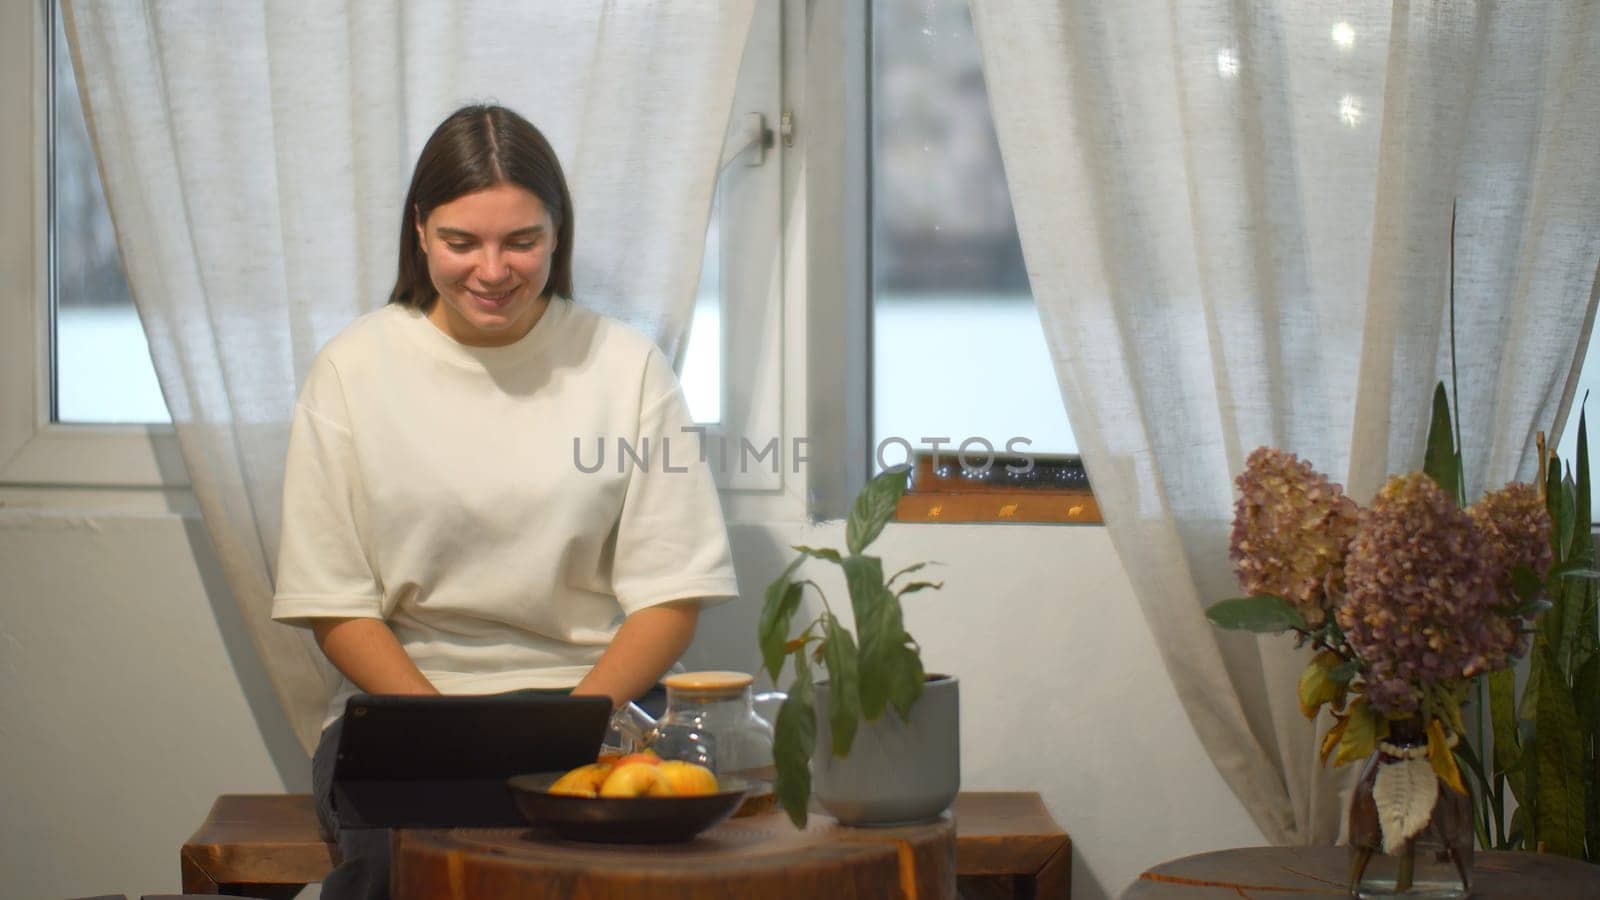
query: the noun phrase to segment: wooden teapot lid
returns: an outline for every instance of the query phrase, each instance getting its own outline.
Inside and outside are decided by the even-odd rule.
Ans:
[[[742,690],[753,683],[753,676],[748,673],[733,671],[702,671],[670,674],[662,679],[662,683],[669,689],[681,691],[706,692],[730,692]]]

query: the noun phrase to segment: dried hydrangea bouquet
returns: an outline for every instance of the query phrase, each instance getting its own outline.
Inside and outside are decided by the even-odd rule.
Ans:
[[[1334,720],[1321,743],[1321,759],[1338,765],[1366,759],[1350,808],[1351,894],[1358,896],[1468,896],[1474,841],[1473,803],[1453,752],[1464,733],[1461,710],[1471,679],[1511,665],[1528,650],[1529,619],[1544,607],[1545,578],[1551,577],[1551,520],[1538,487],[1511,483],[1463,509],[1459,456],[1442,383],[1436,392],[1426,471],[1393,476],[1365,509],[1359,507],[1341,488],[1294,455],[1263,446],[1252,453],[1240,477],[1230,551],[1245,597],[1214,604],[1206,614],[1219,627],[1265,632],[1292,632],[1315,653],[1299,680],[1299,701],[1308,719],[1327,706]]]

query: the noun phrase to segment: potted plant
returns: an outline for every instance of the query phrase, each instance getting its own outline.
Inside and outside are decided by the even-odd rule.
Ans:
[[[1251,454],[1239,479],[1231,552],[1245,596],[1211,605],[1206,614],[1219,627],[1260,632],[1291,632],[1314,652],[1299,681],[1299,703],[1310,720],[1326,708],[1334,719],[1321,744],[1321,757],[1338,765],[1366,760],[1349,808],[1351,895],[1468,897],[1475,836],[1488,845],[1485,806],[1473,799],[1460,762],[1483,785],[1487,780],[1461,709],[1473,684],[1487,678],[1492,693],[1511,694],[1512,666],[1532,648],[1533,671],[1548,691],[1538,694],[1540,710],[1550,704],[1566,728],[1541,724],[1538,737],[1573,744],[1572,759],[1541,759],[1501,778],[1556,772],[1571,827],[1539,832],[1563,840],[1557,851],[1582,857],[1583,773],[1576,770],[1584,735],[1577,726],[1576,700],[1555,661],[1560,632],[1538,615],[1551,608],[1550,597],[1583,599],[1594,576],[1586,539],[1574,539],[1578,489],[1587,498],[1587,470],[1580,467],[1580,485],[1570,485],[1553,472],[1545,487],[1514,482],[1466,504],[1460,448],[1443,384],[1437,387],[1423,471],[1393,476],[1365,509],[1297,456],[1263,446]],[[1497,758],[1503,761],[1527,755],[1513,731],[1508,697],[1494,704]],[[1503,799],[1499,780],[1489,786],[1496,809]],[[1573,653],[1583,644],[1573,623]]]
[[[803,828],[813,787],[821,806],[845,825],[884,825],[937,818],[953,800],[959,788],[958,682],[954,677],[925,674],[918,646],[903,627],[902,596],[943,584],[908,579],[928,564],[918,562],[885,577],[881,559],[865,552],[892,517],[907,484],[909,469],[901,467],[877,475],[857,495],[846,523],[846,550],[795,546],[798,555],[767,588],[758,631],[764,667],[777,685],[787,662],[793,660],[794,676],[776,718],[774,740],[777,798],[795,824]],[[797,568],[809,558],[834,563],[843,571],[856,631],[853,635],[816,581],[794,578]],[[808,585],[822,599],[822,612],[791,639],[793,620]],[[820,666],[827,677],[815,678],[813,666]]]

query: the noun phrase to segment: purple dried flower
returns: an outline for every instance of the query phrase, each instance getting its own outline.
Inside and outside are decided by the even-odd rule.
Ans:
[[[1362,511],[1345,566],[1346,594],[1335,615],[1351,646],[1367,665],[1363,689],[1374,709],[1393,719],[1416,712],[1423,688],[1504,667],[1517,638],[1511,621],[1495,610],[1507,600],[1499,585],[1502,569],[1488,536],[1426,474],[1412,473],[1391,478],[1368,509]]]
[[[1283,597],[1295,605],[1313,629],[1324,623],[1330,606],[1327,594],[1339,592],[1344,556],[1357,522],[1357,507],[1336,484],[1294,455],[1262,446],[1251,453],[1236,483],[1241,495],[1236,504],[1229,551],[1241,586],[1248,595],[1271,594]]]
[[[1513,481],[1497,491],[1486,494],[1466,512],[1485,536],[1489,550],[1501,572],[1500,588],[1509,594],[1511,587],[1511,573],[1517,566],[1525,567],[1542,580],[1552,560],[1552,549],[1550,543],[1551,521],[1546,506],[1536,486]]]

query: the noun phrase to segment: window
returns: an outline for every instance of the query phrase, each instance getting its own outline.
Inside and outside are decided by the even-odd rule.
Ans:
[[[133,423],[170,421],[151,360],[144,333],[131,298],[88,131],[58,5],[52,1],[49,101],[49,253],[52,324],[52,421],[63,423]]]
[[[1097,521],[1028,283],[968,6],[963,0],[876,0],[871,7],[871,403],[873,469],[915,456],[914,492],[927,494],[902,507],[901,517],[923,520]],[[1050,496],[1050,489],[1067,490],[1071,496]]]
[[[144,334],[127,286],[76,84],[58,0],[39,0],[6,8],[0,44],[6,67],[0,98],[5,123],[3,174],[21,202],[6,204],[0,226],[7,271],[27,273],[23,283],[0,301],[13,322],[34,322],[34,328],[12,329],[4,338],[6,419],[0,421],[0,483],[73,485],[176,486],[186,482]],[[682,375],[693,413],[712,435],[777,434],[778,378],[752,374],[764,359],[777,359],[777,319],[767,315],[760,301],[777,302],[778,156],[771,151],[772,131],[779,116],[780,10],[761,3],[741,79],[708,244]],[[728,489],[768,489],[781,476],[768,465],[738,467],[737,460],[718,475]],[[725,291],[750,302],[726,303]],[[757,126],[754,145],[749,139],[752,117]]]
[[[114,246],[106,241],[105,221],[78,215],[94,206],[90,182],[71,175],[85,170],[86,141],[73,142],[71,118],[61,121],[62,135],[52,129],[52,106],[59,110],[70,101],[52,96],[53,48],[58,37],[53,20],[54,0],[0,4],[0,215],[0,271],[5,273],[0,311],[9,327],[0,330],[0,484],[77,486],[180,487],[188,482],[169,424],[67,424],[82,410],[71,401],[59,410],[52,371],[52,301],[60,299],[69,319],[82,310],[103,310],[116,288],[104,289],[108,263],[103,252],[78,253],[80,249]],[[82,359],[86,346],[74,336],[57,349],[66,357]],[[132,380],[117,376],[94,388],[108,391]],[[52,230],[52,200],[64,214]],[[49,175],[58,166],[65,186],[58,186]],[[72,268],[85,257],[95,260],[86,267]],[[130,353],[136,360],[146,355],[142,347]],[[114,325],[100,328],[99,335],[118,328]],[[52,280],[63,292],[52,296]],[[63,56],[62,71],[71,70]]]
[[[1590,506],[1592,522],[1600,523],[1600,451],[1600,410],[1600,343],[1592,335],[1583,363],[1568,419],[1561,432],[1561,438],[1556,449],[1561,459],[1568,464],[1576,466],[1578,426],[1580,409],[1586,409],[1591,471],[1591,489]],[[1587,407],[1583,406],[1586,393],[1589,399]]]

